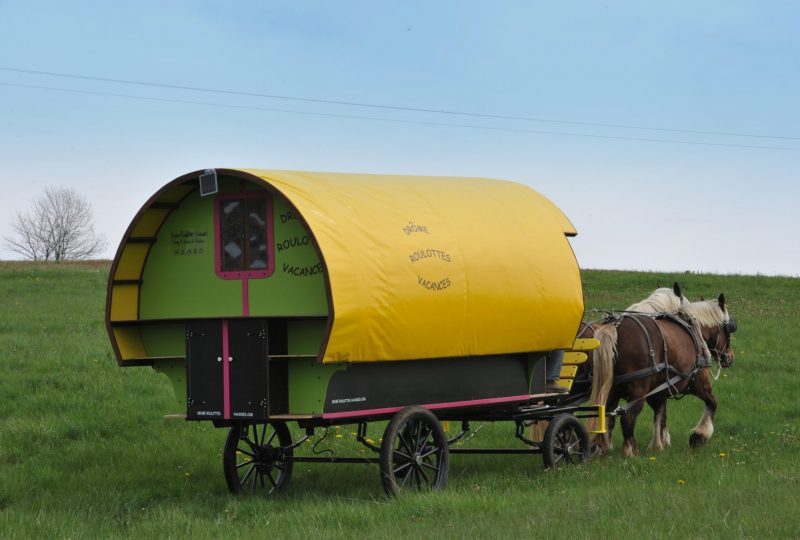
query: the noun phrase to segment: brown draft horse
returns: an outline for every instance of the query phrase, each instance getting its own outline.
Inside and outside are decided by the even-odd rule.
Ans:
[[[606,403],[609,412],[617,408],[621,399],[627,399],[626,412],[620,416],[624,439],[623,454],[628,457],[639,453],[634,434],[635,422],[646,401],[654,411],[654,435],[648,448],[660,450],[670,445],[671,441],[667,425],[666,404],[668,398],[692,393],[705,403],[704,413],[692,432],[689,441],[692,448],[704,444],[713,434],[713,419],[718,403],[712,391],[710,367],[712,358],[722,367],[729,367],[735,357],[730,345],[731,333],[736,330],[736,324],[726,311],[724,294],[716,300],[689,302],[682,298],[676,284],[675,295],[681,299],[677,314],[658,314],[626,313],[593,326],[594,337],[602,344],[592,354],[593,374],[592,403]],[[608,419],[608,434],[595,436],[592,442],[594,450],[602,455],[611,449],[611,434],[614,424],[614,416]]]

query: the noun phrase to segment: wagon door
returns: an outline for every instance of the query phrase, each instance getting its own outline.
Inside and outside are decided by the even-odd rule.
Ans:
[[[186,334],[187,354],[187,419],[222,419],[224,414],[223,359],[223,338],[220,321],[194,321],[187,324]]]
[[[263,319],[234,319],[230,320],[202,320],[187,323],[187,419],[224,419],[263,420],[268,417],[269,397],[267,320]]]
[[[231,417],[235,419],[266,419],[268,414],[268,393],[269,383],[268,376],[267,325],[264,319],[242,319],[228,321],[230,401]]]

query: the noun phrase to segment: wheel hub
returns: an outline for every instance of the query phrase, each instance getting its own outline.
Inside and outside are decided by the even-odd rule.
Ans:
[[[274,467],[274,465],[278,458],[278,454],[277,449],[270,446],[260,446],[255,450],[254,457],[255,465],[258,472],[262,474],[267,474],[271,472]]]

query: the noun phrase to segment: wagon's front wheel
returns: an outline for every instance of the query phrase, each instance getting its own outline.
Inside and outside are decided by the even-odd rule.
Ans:
[[[558,467],[562,465],[588,462],[590,451],[588,431],[578,418],[571,414],[559,414],[549,423],[542,442],[542,452],[545,467],[549,469]]]
[[[420,407],[406,407],[393,416],[384,433],[380,454],[380,466],[384,488],[387,493],[393,495],[405,490],[438,489],[444,488],[447,481],[449,465],[449,451],[446,437],[440,423],[434,414],[428,410]]]
[[[292,443],[291,435],[285,422],[273,422],[261,424],[236,424],[230,428],[223,453],[223,464],[225,479],[232,494],[262,492],[270,494],[283,488],[288,482],[292,472],[292,449],[288,448]]]

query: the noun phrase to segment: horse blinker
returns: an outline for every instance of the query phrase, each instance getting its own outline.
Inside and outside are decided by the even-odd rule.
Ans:
[[[736,332],[737,328],[737,324],[735,319],[734,318],[730,318],[725,324],[725,328],[729,334]]]

